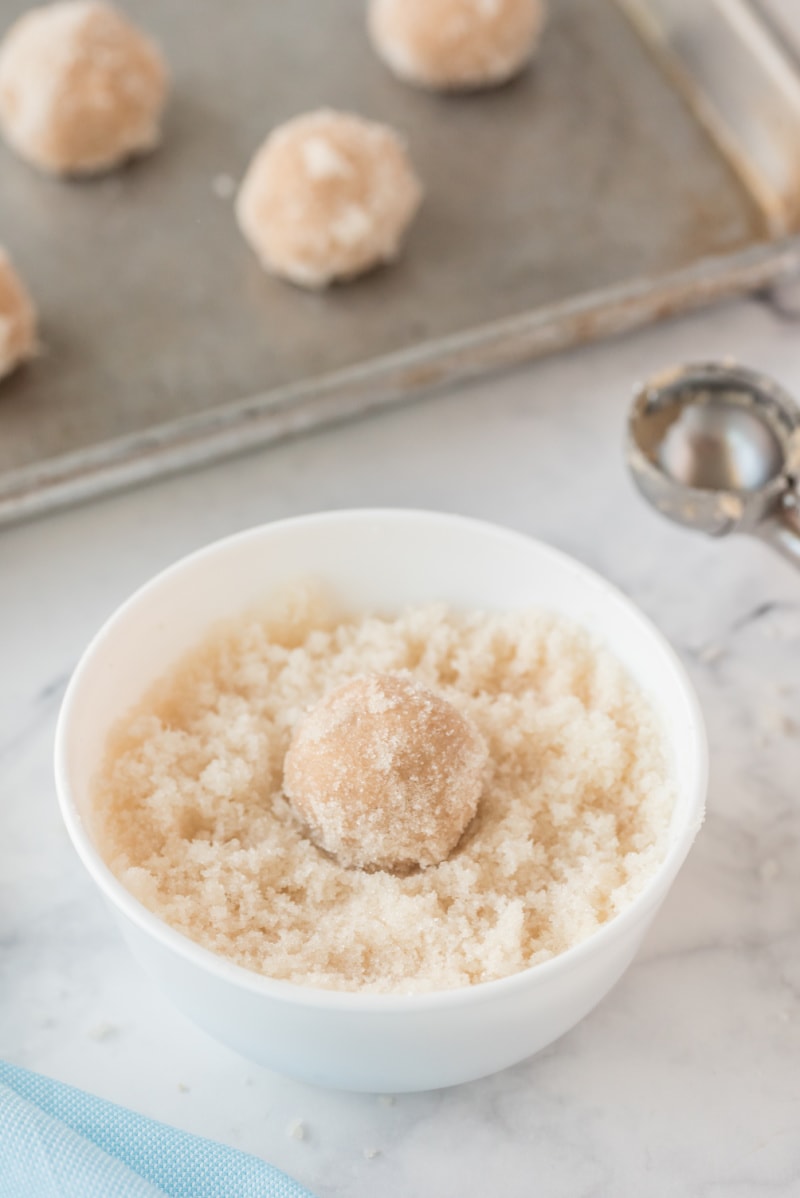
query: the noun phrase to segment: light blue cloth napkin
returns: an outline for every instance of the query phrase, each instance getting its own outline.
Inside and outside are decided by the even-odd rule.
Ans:
[[[266,1162],[217,1143],[164,1125],[64,1084],[0,1061],[0,1195],[4,1198],[298,1198],[313,1198],[306,1189]]]

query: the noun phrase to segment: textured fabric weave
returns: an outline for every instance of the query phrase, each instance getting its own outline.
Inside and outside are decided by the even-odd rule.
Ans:
[[[0,1197],[5,1198],[226,1198],[311,1198],[309,1192],[267,1162],[216,1143],[172,1128],[61,1083],[0,1061]]]

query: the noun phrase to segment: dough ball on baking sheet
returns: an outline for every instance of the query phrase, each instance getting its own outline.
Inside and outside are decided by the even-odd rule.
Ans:
[[[336,280],[349,279],[397,256],[404,234],[421,201],[422,190],[400,137],[386,126],[352,115],[326,109],[298,117],[275,129],[254,156],[238,194],[236,208],[240,229],[266,269],[301,286],[321,288]]]
[[[545,19],[545,0],[371,0],[369,11],[369,29],[375,50],[394,73],[405,81],[427,88],[445,90],[471,90],[502,84],[522,70],[536,51]]]
[[[30,10],[14,23],[0,44],[0,126],[8,143],[27,161],[48,172],[64,175],[101,172],[155,146],[160,138],[160,121],[168,89],[166,66],[155,44],[114,8],[97,0],[67,0]]]
[[[9,374],[19,365],[34,356],[37,346],[36,326],[37,318],[35,306],[24,284],[14,269],[6,252],[0,246],[0,379]]]

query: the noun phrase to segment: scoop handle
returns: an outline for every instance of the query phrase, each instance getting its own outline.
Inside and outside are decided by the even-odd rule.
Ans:
[[[754,530],[758,536],[779,552],[800,570],[800,494],[796,488],[792,488],[786,494],[779,508]]]

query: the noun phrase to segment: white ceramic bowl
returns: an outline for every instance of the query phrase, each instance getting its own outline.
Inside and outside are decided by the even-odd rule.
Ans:
[[[443,1087],[486,1075],[525,1059],[569,1030],[601,1000],[626,969],[684,860],[703,818],[708,756],[701,713],[685,672],[665,640],[625,597],[599,577],[554,549],[505,529],[450,515],[401,510],[331,512],[270,524],[223,540],[182,560],[142,588],[113,615],[88,647],[72,678],[59,719],[56,744],[56,778],[62,815],[79,855],[113,911],[135,956],[180,1009],[214,1036],[257,1063],[304,1080],[343,1089],[395,1092]],[[206,951],[155,917],[124,889],[101,859],[84,820],[107,732],[172,660],[198,640],[213,621],[236,613],[268,595],[273,588],[310,576],[329,583],[353,609],[396,609],[410,603],[444,600],[456,605],[504,609],[544,606],[570,616],[600,635],[633,674],[661,713],[674,761],[678,793],[666,857],[657,872],[631,905],[586,941],[555,958],[513,976],[467,988],[416,995],[373,995],[320,990],[259,976]]]

